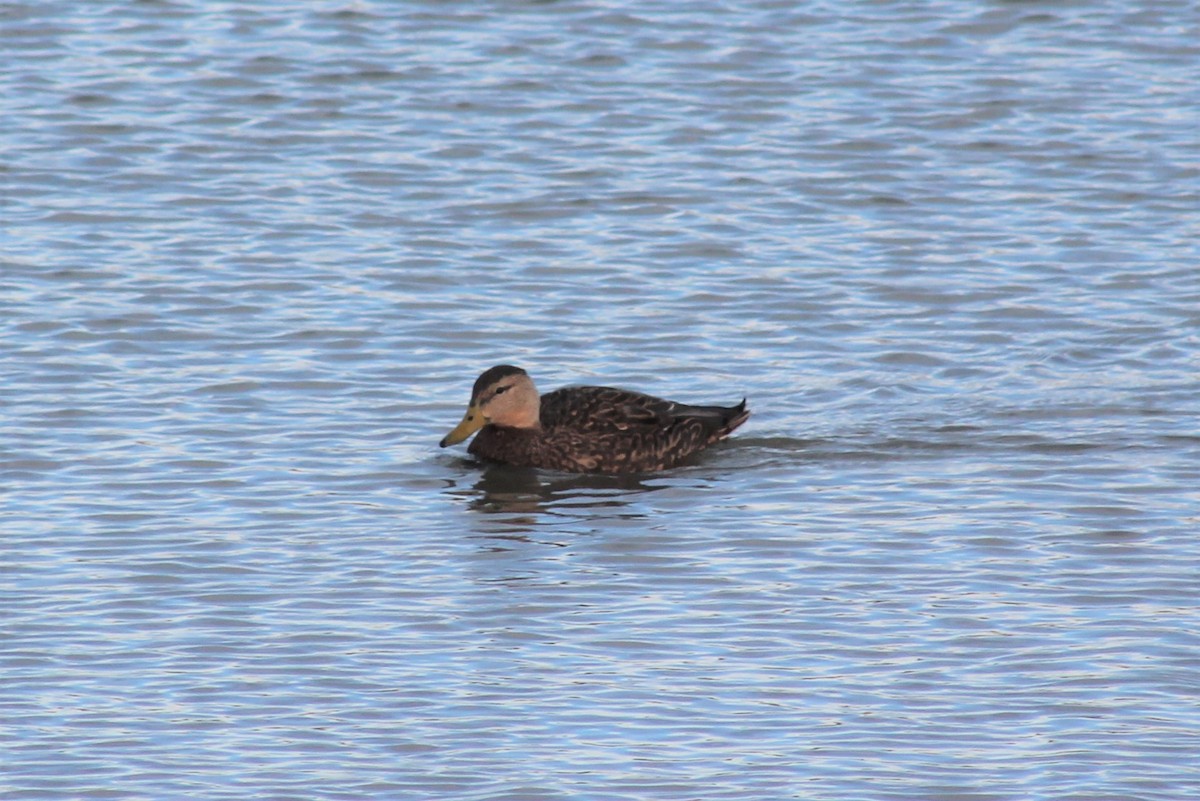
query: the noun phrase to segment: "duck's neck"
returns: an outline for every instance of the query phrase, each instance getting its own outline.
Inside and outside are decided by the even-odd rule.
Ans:
[[[524,430],[540,431],[541,429],[539,404],[534,404],[522,410],[520,414],[511,416],[504,422],[507,426]]]

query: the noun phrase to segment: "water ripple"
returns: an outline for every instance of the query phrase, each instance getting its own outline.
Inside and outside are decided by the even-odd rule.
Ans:
[[[1195,720],[1200,510],[1195,374],[1200,358],[1193,77],[1200,54],[1173,1],[1138,5],[786,5],[511,3],[496,7],[369,3],[295,9],[204,4],[8,4],[0,27],[6,233],[0,262],[4,631],[5,797],[372,798],[539,799],[1171,799],[1198,795]],[[526,365],[543,389],[576,382],[624,385],[690,401],[729,402],[747,395],[755,416],[736,437],[668,474],[613,478],[491,468],[436,447],[482,368],[507,361]]]

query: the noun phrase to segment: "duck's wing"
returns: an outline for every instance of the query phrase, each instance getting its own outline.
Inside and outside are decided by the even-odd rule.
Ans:
[[[541,401],[541,422],[545,429],[600,433],[666,425],[670,424],[670,402],[640,393],[608,387],[578,386],[560,389],[543,395]]]
[[[564,429],[592,433],[668,431],[683,425],[693,426],[715,438],[725,436],[746,419],[745,401],[732,407],[688,405],[632,391],[608,387],[567,387],[542,396],[541,412],[542,424],[548,429]]]

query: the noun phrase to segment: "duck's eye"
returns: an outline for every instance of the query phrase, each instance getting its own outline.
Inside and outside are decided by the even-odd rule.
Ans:
[[[508,390],[511,386],[501,386],[496,389],[494,395],[498,396],[498,395],[502,394]]]

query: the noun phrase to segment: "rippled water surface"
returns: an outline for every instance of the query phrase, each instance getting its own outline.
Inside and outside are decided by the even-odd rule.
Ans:
[[[1200,797],[1200,145],[1198,15],[1192,2],[1095,3],[204,3],[16,2],[1,7],[0,484],[2,799],[738,799],[1164,799]],[[731,439],[680,469],[612,479],[481,466],[435,444],[459,418],[476,375],[502,361],[524,365],[544,390],[572,382],[627,386],[690,402],[749,402],[755,416]]]

